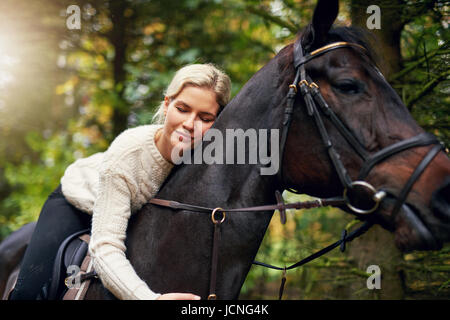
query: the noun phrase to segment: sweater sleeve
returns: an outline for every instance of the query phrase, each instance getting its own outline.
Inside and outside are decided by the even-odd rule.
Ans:
[[[99,191],[97,198],[94,205],[94,210],[92,222],[92,234],[89,249],[93,258],[94,267],[100,278],[104,286],[118,298],[124,300],[150,300],[157,299],[160,295],[153,292],[147,285],[136,273],[130,262],[126,257],[125,253],[126,249],[124,242],[126,237],[126,231],[131,213],[130,201],[133,188],[138,188],[128,179],[116,169],[114,170],[105,170],[100,172]]]

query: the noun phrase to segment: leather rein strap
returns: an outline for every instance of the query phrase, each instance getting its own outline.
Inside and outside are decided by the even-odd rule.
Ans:
[[[326,198],[311,201],[307,201],[291,203],[285,203],[281,202],[277,204],[238,208],[228,209],[221,209],[222,211],[229,212],[257,212],[279,210],[283,212],[287,209],[304,209],[321,207],[326,206],[337,206],[345,204],[343,198]],[[176,201],[159,199],[157,198],[151,198],[149,203],[178,210],[185,210],[193,212],[206,213],[211,213],[216,208],[212,208],[182,203]]]
[[[211,213],[211,219],[214,225],[213,246],[210,281],[210,289],[208,299],[213,300],[217,299],[216,290],[218,259],[218,254],[220,246],[221,234],[221,226],[226,218],[226,213],[233,212],[258,212],[279,210],[281,223],[285,224],[286,218],[285,209],[305,209],[322,207],[327,206],[340,206],[345,204],[344,198],[330,198],[291,203],[284,203],[280,193],[277,190],[276,195],[278,203],[273,205],[269,205],[239,208],[230,209],[216,208],[211,208],[181,203],[175,201],[152,198],[148,203],[177,210],[183,210],[200,213]],[[281,300],[286,280],[286,271],[299,267],[325,254],[339,246],[341,251],[344,252],[346,243],[365,233],[374,223],[367,221],[364,224],[347,235],[347,231],[343,230],[340,240],[290,266],[282,268],[254,260],[253,264],[284,271],[279,297]],[[217,219],[216,214],[221,211],[222,217]]]
[[[268,205],[229,209],[217,208],[211,208],[182,203],[175,201],[153,198],[148,202],[152,204],[177,210],[183,210],[200,213],[210,213],[212,222],[214,226],[213,245],[211,264],[210,284],[208,300],[217,300],[216,290],[218,259],[221,237],[221,226],[226,218],[226,213],[235,212],[259,212],[279,210],[281,223],[286,223],[286,209],[305,209],[322,207],[327,206],[337,206],[344,205],[345,201],[341,198],[331,198],[291,203],[285,204],[281,195],[277,190],[276,195],[278,203],[273,205]],[[337,242],[309,257],[309,260],[305,259],[285,269],[286,270],[292,269],[300,266],[328,252],[341,244],[341,251],[345,246],[345,242],[351,241],[356,237],[363,233],[370,227],[371,223],[367,222],[364,225],[353,232],[348,236],[344,236]],[[260,262],[254,261],[253,263],[259,265],[268,267],[279,270],[284,269]],[[216,218],[219,212],[222,214],[221,218]]]

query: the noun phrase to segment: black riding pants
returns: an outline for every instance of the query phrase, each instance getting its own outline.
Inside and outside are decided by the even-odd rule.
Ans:
[[[91,227],[91,216],[88,214],[77,209],[66,200],[61,190],[61,186],[59,186],[47,199],[43,207],[30,242],[23,258],[16,286],[10,296],[10,300],[35,300],[41,289],[50,278],[53,268],[53,264],[60,244],[69,236],[74,233]]]

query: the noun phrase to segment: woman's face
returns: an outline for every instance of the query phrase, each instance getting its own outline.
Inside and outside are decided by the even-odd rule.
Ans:
[[[200,141],[205,132],[212,126],[216,118],[219,109],[219,105],[216,100],[216,94],[212,89],[192,86],[186,86],[176,97],[172,99],[165,97],[165,106],[164,111],[165,117],[165,121],[163,130],[164,140],[169,143],[169,148],[172,149],[177,146],[183,150],[193,146],[195,142]]]

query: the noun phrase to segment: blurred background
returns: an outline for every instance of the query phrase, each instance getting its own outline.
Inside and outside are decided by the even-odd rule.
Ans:
[[[233,81],[233,97],[251,76],[273,57],[282,47],[294,40],[296,32],[310,21],[316,1],[304,0],[247,1],[241,0],[89,0],[32,0],[1,0],[0,5],[0,240],[26,223],[37,219],[41,208],[50,192],[57,186],[66,167],[75,160],[106,149],[111,141],[126,128],[149,123],[174,72],[184,64],[212,62],[227,72]],[[449,73],[449,2],[433,0],[341,0],[341,9],[336,24],[344,26],[352,24],[367,29],[367,7],[374,4],[381,8],[381,30],[372,30],[374,46],[382,60],[381,69],[420,125],[437,136],[448,145],[450,141]],[[288,272],[284,299],[450,299],[450,245],[438,252],[416,252],[401,254],[393,244],[393,236],[380,228],[375,228],[349,245],[346,252],[335,251],[297,270]],[[282,266],[291,264],[339,239],[341,230],[353,224],[352,216],[335,209],[314,209],[306,211],[293,211],[288,214],[288,223],[282,226],[275,214],[256,259]],[[253,266],[240,295],[245,299],[277,299],[281,272]],[[380,266],[382,273],[382,290],[367,290],[367,267],[374,264]],[[73,11],[67,9],[74,4],[80,11],[79,29]],[[307,197],[284,193],[286,201],[295,201]]]

